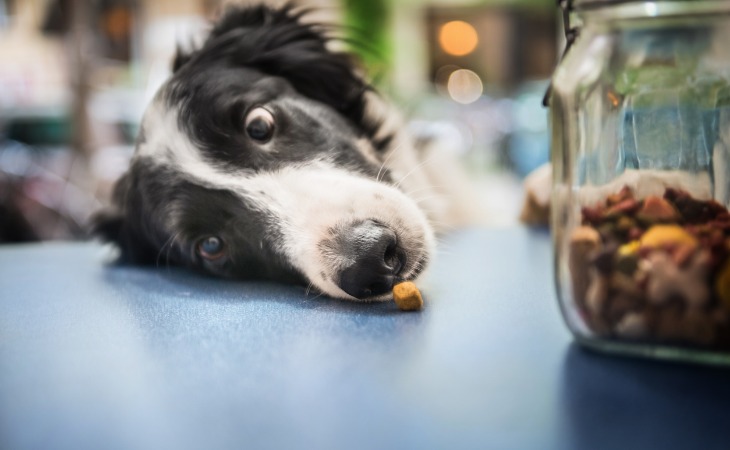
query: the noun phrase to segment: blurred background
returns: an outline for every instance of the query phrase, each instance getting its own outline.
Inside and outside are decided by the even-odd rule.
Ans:
[[[206,0],[0,0],[0,225],[0,243],[86,238],[89,216],[107,202],[113,182],[123,173],[133,152],[134,139],[145,106],[169,74],[169,65],[177,45],[185,47],[200,41],[210,23],[228,3],[251,3],[246,1]],[[522,198],[521,178],[548,159],[547,112],[540,104],[561,45],[555,0],[305,0],[298,3],[317,7],[317,20],[344,24],[342,33],[358,52],[372,80],[409,116],[413,127],[443,139],[466,167],[475,184],[491,225],[502,226],[516,223]]]

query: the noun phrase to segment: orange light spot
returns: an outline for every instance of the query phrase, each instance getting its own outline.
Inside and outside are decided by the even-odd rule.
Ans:
[[[456,56],[463,56],[473,52],[478,43],[478,35],[474,27],[469,23],[462,21],[450,21],[442,26],[439,33],[439,42],[442,49],[447,53]]]

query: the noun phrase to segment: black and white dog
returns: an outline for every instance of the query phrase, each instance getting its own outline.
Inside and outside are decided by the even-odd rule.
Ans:
[[[196,268],[216,276],[232,278],[256,278],[300,283],[332,297],[362,300],[387,300],[394,281],[417,279],[435,251],[434,224],[449,221],[449,208],[440,208],[432,197],[434,180],[429,178],[421,153],[372,88],[358,74],[349,56],[329,49],[330,41],[317,25],[306,23],[296,8],[259,6],[228,10],[214,26],[202,46],[190,52],[177,52],[171,78],[164,84],[145,113],[131,167],[115,186],[112,209],[98,215],[97,233],[120,247],[123,260],[135,263],[170,263]],[[431,202],[427,208],[416,199]]]

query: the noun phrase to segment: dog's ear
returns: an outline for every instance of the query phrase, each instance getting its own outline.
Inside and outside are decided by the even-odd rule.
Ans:
[[[298,24],[302,16],[306,15],[310,10],[302,8],[297,8],[289,2],[279,7],[275,7],[263,4],[247,6],[237,5],[229,5],[214,25],[209,34],[209,39],[214,39],[227,33],[230,31],[240,29],[259,29],[266,26],[275,27],[286,24]]]
[[[295,8],[290,4],[284,5],[277,9],[263,4],[251,6],[229,5],[209,32],[203,46],[208,48],[220,37],[233,30],[252,30],[289,23],[295,23],[309,10],[301,9],[295,14]],[[191,45],[186,49],[178,43],[172,64],[172,73],[176,72],[187,63],[192,60],[201,49],[200,46]],[[205,52],[213,54],[213,52]]]
[[[174,66],[179,69],[184,67],[194,71],[196,67],[208,67],[212,64],[225,64],[235,67],[245,67],[255,69],[267,74],[284,78],[301,94],[314,100],[327,104],[352,121],[355,125],[364,127],[365,102],[364,94],[372,89],[362,76],[355,58],[350,53],[334,51],[329,48],[331,38],[326,34],[327,27],[321,24],[305,22],[302,18],[311,12],[288,4],[280,7],[262,5],[250,7],[232,6],[227,9],[211,30],[202,47],[192,53],[178,51]]]
[[[135,218],[129,216],[129,202],[132,196],[130,192],[131,180],[129,172],[117,181],[112,198],[112,206],[95,214],[92,218],[92,233],[103,241],[111,243],[120,249],[119,263],[144,264],[154,262],[157,252],[135,225]]]

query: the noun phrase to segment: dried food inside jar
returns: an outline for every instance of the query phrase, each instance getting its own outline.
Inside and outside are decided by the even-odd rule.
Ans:
[[[582,209],[582,224],[570,234],[568,266],[571,274],[573,296],[580,314],[588,328],[597,335],[607,338],[648,343],[698,347],[727,351],[730,347],[730,212],[716,201],[698,199],[683,191],[669,188],[660,196],[635,197],[628,187],[624,187],[620,192],[610,195],[597,204]]]

